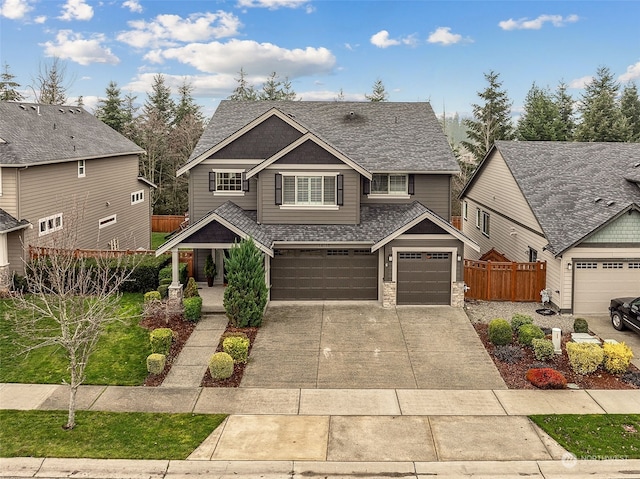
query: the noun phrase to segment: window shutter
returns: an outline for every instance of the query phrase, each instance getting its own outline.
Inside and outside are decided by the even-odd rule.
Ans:
[[[282,175],[280,174],[275,174],[275,204],[278,205],[282,205]]]
[[[213,192],[216,191],[216,175],[215,171],[210,171],[209,174],[209,191]]]
[[[410,195],[414,195],[415,193],[415,175],[411,174],[409,174],[408,177],[408,194]]]
[[[336,178],[337,192],[337,205],[339,206],[343,206],[344,202],[344,175],[342,174],[338,174]]]
[[[242,191],[245,192],[249,192],[249,181],[246,177],[246,172],[242,172]]]
[[[366,178],[363,177],[363,194],[365,195],[369,195],[370,193],[371,181]]]

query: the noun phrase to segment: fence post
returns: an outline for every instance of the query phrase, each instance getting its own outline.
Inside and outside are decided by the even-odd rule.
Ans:
[[[517,263],[511,263],[511,270],[510,291],[510,297],[512,302],[515,301],[516,295],[517,272]]]
[[[487,271],[486,282],[487,286],[486,291],[486,300],[489,301],[491,300],[491,281],[492,273],[491,275],[492,267],[492,262],[488,260],[487,264],[487,268],[486,273]]]

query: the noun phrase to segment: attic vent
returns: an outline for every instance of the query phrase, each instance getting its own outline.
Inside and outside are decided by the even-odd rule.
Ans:
[[[64,113],[64,109],[60,108],[59,111],[62,113]]]
[[[32,105],[31,106],[31,110],[32,108],[35,112],[36,109],[36,106]]]
[[[69,113],[72,113],[73,115],[74,111],[73,109],[69,109]]]
[[[596,203],[600,202],[602,199],[603,198],[597,197],[596,197],[594,201]]]
[[[615,201],[611,200],[612,201],[608,201],[606,204],[607,207],[611,206],[615,204]]]
[[[640,167],[640,162],[638,162],[634,164],[634,168],[636,168]]]
[[[77,113],[81,113],[81,109],[77,108],[76,111]]]
[[[21,104],[20,103],[19,107],[24,110],[25,110],[27,109],[25,105]]]

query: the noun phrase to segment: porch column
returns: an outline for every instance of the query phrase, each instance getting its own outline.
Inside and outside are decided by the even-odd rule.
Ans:
[[[182,286],[179,280],[179,253],[178,248],[171,249],[172,259],[172,282],[168,289],[168,295],[170,301],[174,301],[181,302],[182,296]]]

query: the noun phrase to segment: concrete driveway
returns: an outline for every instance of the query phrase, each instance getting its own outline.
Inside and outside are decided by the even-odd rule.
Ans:
[[[417,389],[507,389],[503,381],[463,310],[450,307],[410,307],[383,308],[377,303],[341,303],[335,302],[293,303],[272,303],[268,307],[262,327],[252,349],[250,361],[245,370],[241,386],[245,388],[317,388],[354,389],[377,388]]]

